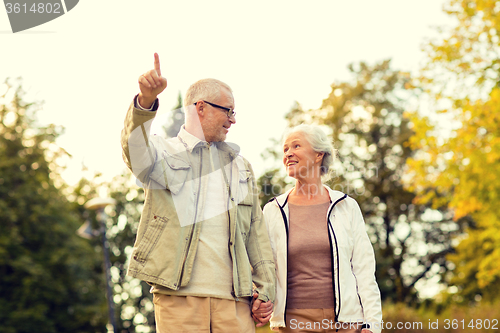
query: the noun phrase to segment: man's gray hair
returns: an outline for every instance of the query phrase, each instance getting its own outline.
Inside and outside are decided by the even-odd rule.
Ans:
[[[186,107],[195,103],[201,100],[206,100],[209,102],[214,102],[220,98],[220,94],[222,89],[227,89],[231,94],[232,92],[231,88],[228,85],[221,81],[214,79],[209,78],[200,80],[191,85],[187,91],[184,101],[184,106]]]
[[[329,170],[333,163],[336,152],[331,141],[321,128],[320,126],[316,125],[310,125],[302,124],[297,126],[286,129],[283,135],[282,145],[291,134],[298,133],[302,133],[307,141],[311,146],[315,152],[320,152],[324,154],[320,170],[322,176],[328,174]]]

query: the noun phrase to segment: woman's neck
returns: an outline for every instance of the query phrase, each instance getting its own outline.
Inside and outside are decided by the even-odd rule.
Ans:
[[[307,205],[318,204],[330,201],[328,190],[323,186],[321,179],[314,179],[310,180],[302,179],[297,179],[296,184],[294,188],[289,195],[289,200],[292,204]]]

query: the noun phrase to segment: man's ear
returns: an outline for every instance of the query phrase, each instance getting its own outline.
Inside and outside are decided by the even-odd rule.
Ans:
[[[205,103],[201,100],[197,102],[195,106],[196,108],[196,112],[197,110],[198,115],[203,115],[204,110],[205,106]]]

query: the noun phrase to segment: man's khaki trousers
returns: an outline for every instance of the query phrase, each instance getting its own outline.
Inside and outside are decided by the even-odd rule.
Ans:
[[[255,325],[251,317],[250,307],[248,303],[239,301],[206,297],[180,296],[175,296],[159,294],[154,294],[155,316],[157,333],[168,333],[172,332],[179,333],[189,332],[212,333],[226,333],[230,332],[251,333],[255,333]]]

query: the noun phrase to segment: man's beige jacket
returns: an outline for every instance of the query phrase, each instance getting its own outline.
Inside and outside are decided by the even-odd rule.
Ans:
[[[194,147],[190,147],[182,139],[182,131],[177,137],[166,140],[156,135],[149,135],[152,121],[157,113],[158,101],[154,104],[153,111],[141,110],[135,107],[133,101],[127,113],[121,139],[124,160],[130,170],[144,186],[145,201],[127,275],[139,278],[151,284],[157,284],[175,290],[189,283],[198,244],[201,224],[196,222],[202,211],[207,192],[206,173],[211,171],[207,167],[210,163],[206,158],[206,154],[200,145],[207,145],[202,141]],[[275,299],[275,265],[266,226],[263,220],[254,175],[250,165],[233,147],[223,142],[217,142],[217,147],[229,197],[227,207],[230,232],[229,239],[220,239],[227,244],[232,261],[233,281],[233,295],[235,299],[252,296],[254,286],[259,294],[258,298],[264,302]]]

